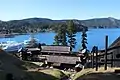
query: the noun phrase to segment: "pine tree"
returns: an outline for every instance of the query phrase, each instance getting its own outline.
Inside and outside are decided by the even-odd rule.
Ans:
[[[60,43],[58,34],[56,34],[54,38],[54,41],[56,41],[52,44],[56,45],[60,45]]]
[[[88,55],[89,51],[90,50],[88,50],[86,45],[88,44],[87,41],[87,36],[85,28],[83,26],[82,36],[81,34],[82,38],[82,42],[81,40],[82,45],[82,49],[80,50],[85,50],[84,54],[82,55],[84,55],[81,59],[83,65],[85,65],[83,66],[87,65],[89,58],[89,53]],[[86,67],[87,67],[88,66],[86,66]]]
[[[64,24],[60,25],[59,26],[59,27],[57,31],[55,32],[57,32],[55,37],[54,38],[55,42],[53,43],[56,45],[61,45],[66,46],[67,44],[66,40],[67,42],[66,32],[66,25]]]
[[[86,44],[88,44],[87,41],[87,36],[86,31],[83,27],[82,36],[82,42],[81,40],[82,46],[82,50],[84,49],[88,49],[87,48]]]
[[[75,48],[76,42],[75,35],[76,37],[75,33],[76,35],[76,28],[75,24],[73,20],[69,21],[68,20],[67,27],[67,33],[69,46],[72,48],[70,49]]]

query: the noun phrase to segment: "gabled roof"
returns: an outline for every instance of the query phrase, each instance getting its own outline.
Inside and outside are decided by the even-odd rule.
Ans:
[[[41,52],[54,53],[70,53],[70,47],[68,46],[41,46],[42,49]]]
[[[42,50],[41,48],[41,53],[53,53],[51,54],[56,53],[60,54],[59,53],[65,54],[69,54],[70,52],[71,51],[69,46],[51,46],[45,45],[47,46],[41,46]],[[25,48],[29,50],[27,51],[40,51],[40,49],[38,48]]]
[[[109,47],[109,48],[117,46],[120,46],[120,35]]]
[[[75,56],[77,57],[65,56],[61,56],[53,55],[49,55],[51,56],[47,56],[47,60],[48,62],[59,63],[72,64],[76,64],[76,62],[80,61],[80,57]]]

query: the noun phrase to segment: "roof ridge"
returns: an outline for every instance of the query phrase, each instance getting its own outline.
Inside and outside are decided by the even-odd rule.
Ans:
[[[120,42],[120,36],[109,46],[110,47],[111,47],[115,45],[119,40]]]

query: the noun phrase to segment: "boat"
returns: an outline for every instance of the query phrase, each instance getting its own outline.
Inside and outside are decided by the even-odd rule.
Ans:
[[[17,42],[13,41],[7,41],[5,42],[0,42],[0,48],[2,48],[2,49],[7,46],[13,44]]]
[[[15,52],[19,50],[19,49],[23,47],[23,43],[19,43],[15,41],[9,41],[5,42],[1,42],[0,45],[0,49],[1,47],[4,51],[9,52]]]
[[[12,38],[16,35],[13,34],[0,34],[0,38]]]
[[[1,42],[0,45],[0,49],[1,47],[4,51],[11,52],[17,52],[22,48],[34,48],[38,47],[39,43],[38,39],[37,39],[32,36],[27,40],[24,40],[24,42],[19,43],[15,41],[11,41]]]

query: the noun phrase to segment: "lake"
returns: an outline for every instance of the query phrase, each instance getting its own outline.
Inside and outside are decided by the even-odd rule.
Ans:
[[[90,51],[91,51],[91,50],[94,45],[97,46],[98,46],[99,49],[104,49],[105,45],[105,35],[108,35],[109,41],[109,45],[118,37],[120,36],[120,29],[89,29],[89,31],[87,33],[87,41],[88,39],[87,43],[88,42],[87,46]],[[55,33],[51,32],[46,32],[44,33],[36,33],[35,36],[39,41],[41,43],[45,43],[49,45],[53,44],[54,40]],[[1,43],[2,42],[11,40],[12,41],[23,42],[24,40],[28,40],[30,36],[31,35],[18,35],[13,38],[0,38]],[[76,42],[77,40],[76,48],[73,50],[78,51],[81,47],[81,32],[78,32],[76,35]]]

